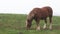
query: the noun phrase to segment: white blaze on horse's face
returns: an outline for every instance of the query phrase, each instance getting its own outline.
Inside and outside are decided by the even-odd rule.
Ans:
[[[27,19],[26,21],[26,27],[27,25]]]

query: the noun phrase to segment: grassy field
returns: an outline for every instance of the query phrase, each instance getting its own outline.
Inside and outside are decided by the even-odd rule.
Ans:
[[[36,24],[34,20],[32,24],[31,30],[26,30],[25,25],[26,15],[22,14],[0,14],[0,34],[60,34],[60,16],[54,16],[53,19],[53,30],[52,31],[48,29],[46,30],[44,30],[42,29],[44,21],[41,20],[40,24],[41,28],[41,30],[39,31],[35,30],[35,29]],[[48,24],[49,26],[49,23]]]

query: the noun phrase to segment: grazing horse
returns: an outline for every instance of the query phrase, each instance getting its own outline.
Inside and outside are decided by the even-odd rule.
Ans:
[[[47,17],[49,17],[49,23],[50,21],[49,29],[52,29],[52,17],[53,11],[51,7],[47,6],[40,8],[35,8],[28,14],[26,22],[26,28],[29,29],[30,29],[32,22],[33,18],[36,22],[37,26],[37,28],[35,29],[40,30],[40,25],[39,24],[40,20],[44,20],[45,22],[44,27],[43,25],[43,29],[46,29],[47,23]]]

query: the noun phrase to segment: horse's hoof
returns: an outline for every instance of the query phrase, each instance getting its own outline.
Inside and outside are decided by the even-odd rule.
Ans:
[[[43,28],[44,31],[46,28]]]
[[[48,28],[51,30],[52,30],[52,28]]]
[[[50,30],[52,30],[51,28]]]
[[[38,26],[36,30],[40,30],[40,26]]]

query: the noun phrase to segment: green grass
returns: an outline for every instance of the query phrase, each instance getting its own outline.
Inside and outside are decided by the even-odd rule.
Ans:
[[[44,30],[42,29],[44,22],[42,19],[40,23],[41,29],[40,31],[35,30],[36,24],[34,20],[32,24],[31,30],[26,30],[25,26],[26,16],[28,15],[20,14],[0,14],[0,34],[60,34],[60,16],[53,16],[53,30],[52,31],[48,29],[49,30]],[[49,23],[48,22],[48,24],[49,24]]]

